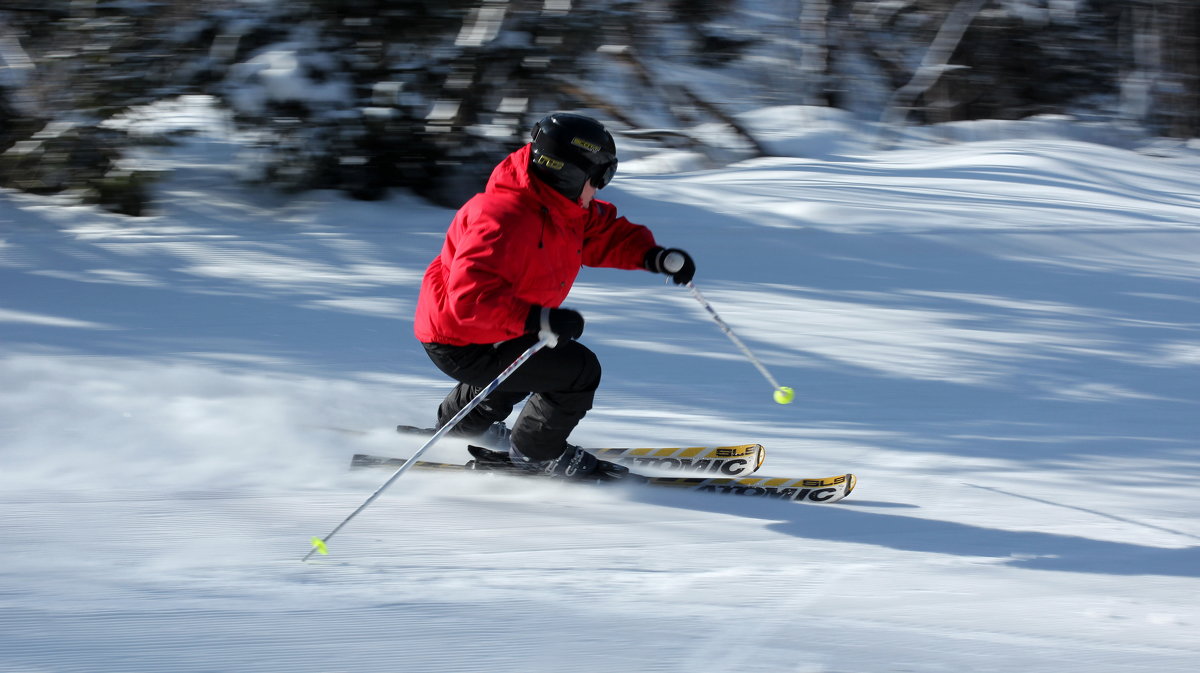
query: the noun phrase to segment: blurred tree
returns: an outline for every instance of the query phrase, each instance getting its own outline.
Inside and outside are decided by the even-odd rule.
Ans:
[[[1200,132],[1200,4],[1192,0],[787,0],[775,4],[746,0],[304,0],[12,0],[0,2],[0,184],[48,193],[68,190],[127,213],[144,208],[144,180],[123,159],[134,140],[104,127],[105,120],[131,106],[185,93],[210,93],[233,111],[237,124],[259,144],[248,172],[284,190],[337,188],[360,198],[381,198],[392,187],[406,188],[446,206],[455,206],[482,186],[496,160],[525,141],[532,122],[553,109],[572,109],[597,115],[619,131],[707,156],[715,165],[765,151],[740,124],[736,113],[766,105],[801,104],[839,107],[876,119],[890,106],[891,119],[922,123],[981,118],[1013,118],[1049,112],[1119,115],[1159,133],[1191,138]],[[718,138],[711,121],[732,131]]]
[[[1116,93],[1113,59],[1104,55],[1105,46],[1093,40],[1096,34],[1091,31],[1099,16],[1079,5],[1074,12],[1056,14],[1045,7],[1011,6],[982,11],[967,32],[952,61],[955,66],[929,92],[924,121],[933,123],[958,119],[1015,119],[1037,114],[1060,113],[1083,109],[1090,100],[1111,99]]]
[[[1127,119],[1167,135],[1186,138],[1200,135],[1200,6],[1193,0],[1127,0],[1109,13],[1119,13],[1120,36],[1122,109]]]
[[[1200,136],[1200,6],[1195,1],[1175,0],[1163,7],[1161,18],[1164,43],[1170,46],[1164,55],[1164,68],[1170,81],[1163,94],[1165,115],[1164,132],[1168,135],[1185,138]]]
[[[147,203],[146,174],[119,163],[129,137],[103,128],[103,121],[130,106],[150,102],[171,92],[164,84],[176,78],[176,59],[187,55],[187,49],[175,39],[178,23],[198,14],[199,9],[187,3],[120,3],[49,0],[42,3],[13,3],[0,6],[0,18],[8,28],[6,40],[18,42],[4,49],[10,56],[18,47],[29,59],[29,71],[20,84],[3,94],[6,132],[0,134],[0,184],[38,193],[74,192],[84,201],[129,214],[140,214]]]
[[[841,94],[847,86],[836,63],[841,45],[848,46],[855,36],[847,29],[847,19],[852,3],[847,0],[811,0],[803,4],[799,19],[803,47],[801,51],[799,69],[802,77],[800,101],[806,105],[841,107]]]
[[[929,35],[932,17],[941,15],[939,31],[927,38],[931,45],[904,84],[896,89],[887,119],[895,123],[910,115],[921,123],[988,118],[1014,119],[1036,114],[1075,111],[1112,112],[1117,92],[1117,62],[1114,45],[1116,30],[1108,11],[1112,3],[1077,0],[1065,3],[1049,3],[1039,0],[924,0],[908,4],[915,10],[907,16],[907,25],[918,27],[912,36]],[[903,25],[899,15],[891,15],[893,31]],[[904,62],[912,56],[892,57],[890,63]],[[894,70],[888,77],[896,82]]]
[[[603,12],[563,3],[528,0],[461,0],[437,3],[408,0],[359,0],[352,2],[313,1],[302,15],[311,19],[303,39],[295,26],[275,41],[239,58],[221,88],[223,97],[238,111],[241,122],[264,129],[262,178],[291,188],[338,187],[360,198],[379,198],[391,187],[406,187],[442,205],[456,206],[483,186],[495,162],[523,143],[533,115],[556,107],[571,95],[560,90],[558,81],[579,71],[576,63],[597,48]],[[348,95],[321,103],[273,96],[247,95],[247,91],[271,89],[262,69],[242,69],[245,60],[298,51],[323,54],[322,63],[303,55],[305,73],[294,73],[326,82],[345,79]],[[298,8],[289,5],[286,12],[294,17]]]
[[[989,0],[957,0],[952,6],[948,7],[941,25],[908,82],[895,91],[884,115],[884,122],[895,124],[905,120],[918,99],[925,99],[925,109],[947,106],[948,93],[943,89],[943,100],[935,101],[931,95],[935,85],[942,80],[943,74],[954,67],[950,63],[950,59],[959,48],[965,34],[983,7]]]

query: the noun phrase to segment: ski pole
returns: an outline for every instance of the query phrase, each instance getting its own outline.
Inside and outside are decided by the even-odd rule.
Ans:
[[[301,560],[306,561],[315,553],[328,554],[327,542],[350,521],[365,509],[418,460],[420,456],[452,429],[506,379],[537,352],[547,345],[554,347],[557,342],[557,336],[547,331],[539,333],[539,340],[519,356],[463,408],[441,427],[377,489],[356,509],[345,518],[328,534],[323,538],[312,538],[312,548]]]
[[[773,398],[778,404],[790,404],[794,398],[794,389],[781,385],[771,374],[763,364],[736,335],[699,291],[693,282],[689,281],[686,285],[693,297],[704,307],[727,337],[737,346],[773,387],[774,391]]]

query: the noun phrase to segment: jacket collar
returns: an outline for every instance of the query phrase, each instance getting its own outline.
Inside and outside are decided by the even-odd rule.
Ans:
[[[488,181],[485,193],[492,194],[510,192],[523,199],[532,201],[559,217],[571,219],[584,217],[589,211],[561,194],[542,181],[531,175],[528,169],[531,148],[528,144],[509,155],[494,168]]]

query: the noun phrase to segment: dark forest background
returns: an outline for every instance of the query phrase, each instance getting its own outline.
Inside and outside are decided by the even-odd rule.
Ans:
[[[0,0],[0,186],[42,194],[67,193],[131,216],[144,212],[151,174],[121,160],[140,144],[173,142],[104,123],[134,107],[183,95],[208,95],[229,111],[238,132],[252,134],[260,149],[258,179],[286,192],[331,187],[363,199],[381,198],[392,188],[404,188],[452,208],[477,189],[496,160],[526,140],[529,126],[549,110],[577,110],[599,117],[620,134],[675,147],[704,142],[686,130],[701,124],[723,124],[738,141],[737,156],[758,156],[765,151],[737,122],[737,113],[774,105],[828,105],[887,127],[977,119],[1018,119],[1042,113],[1135,126],[1150,135],[1192,139],[1200,130],[1200,3],[1190,0],[539,0],[206,0]]]

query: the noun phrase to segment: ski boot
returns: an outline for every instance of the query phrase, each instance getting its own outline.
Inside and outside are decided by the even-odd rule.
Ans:
[[[524,469],[550,477],[569,480],[598,482],[615,481],[625,478],[629,473],[628,467],[600,459],[579,447],[568,444],[562,454],[556,458],[540,461],[529,460],[514,449],[509,457],[512,463]]]

